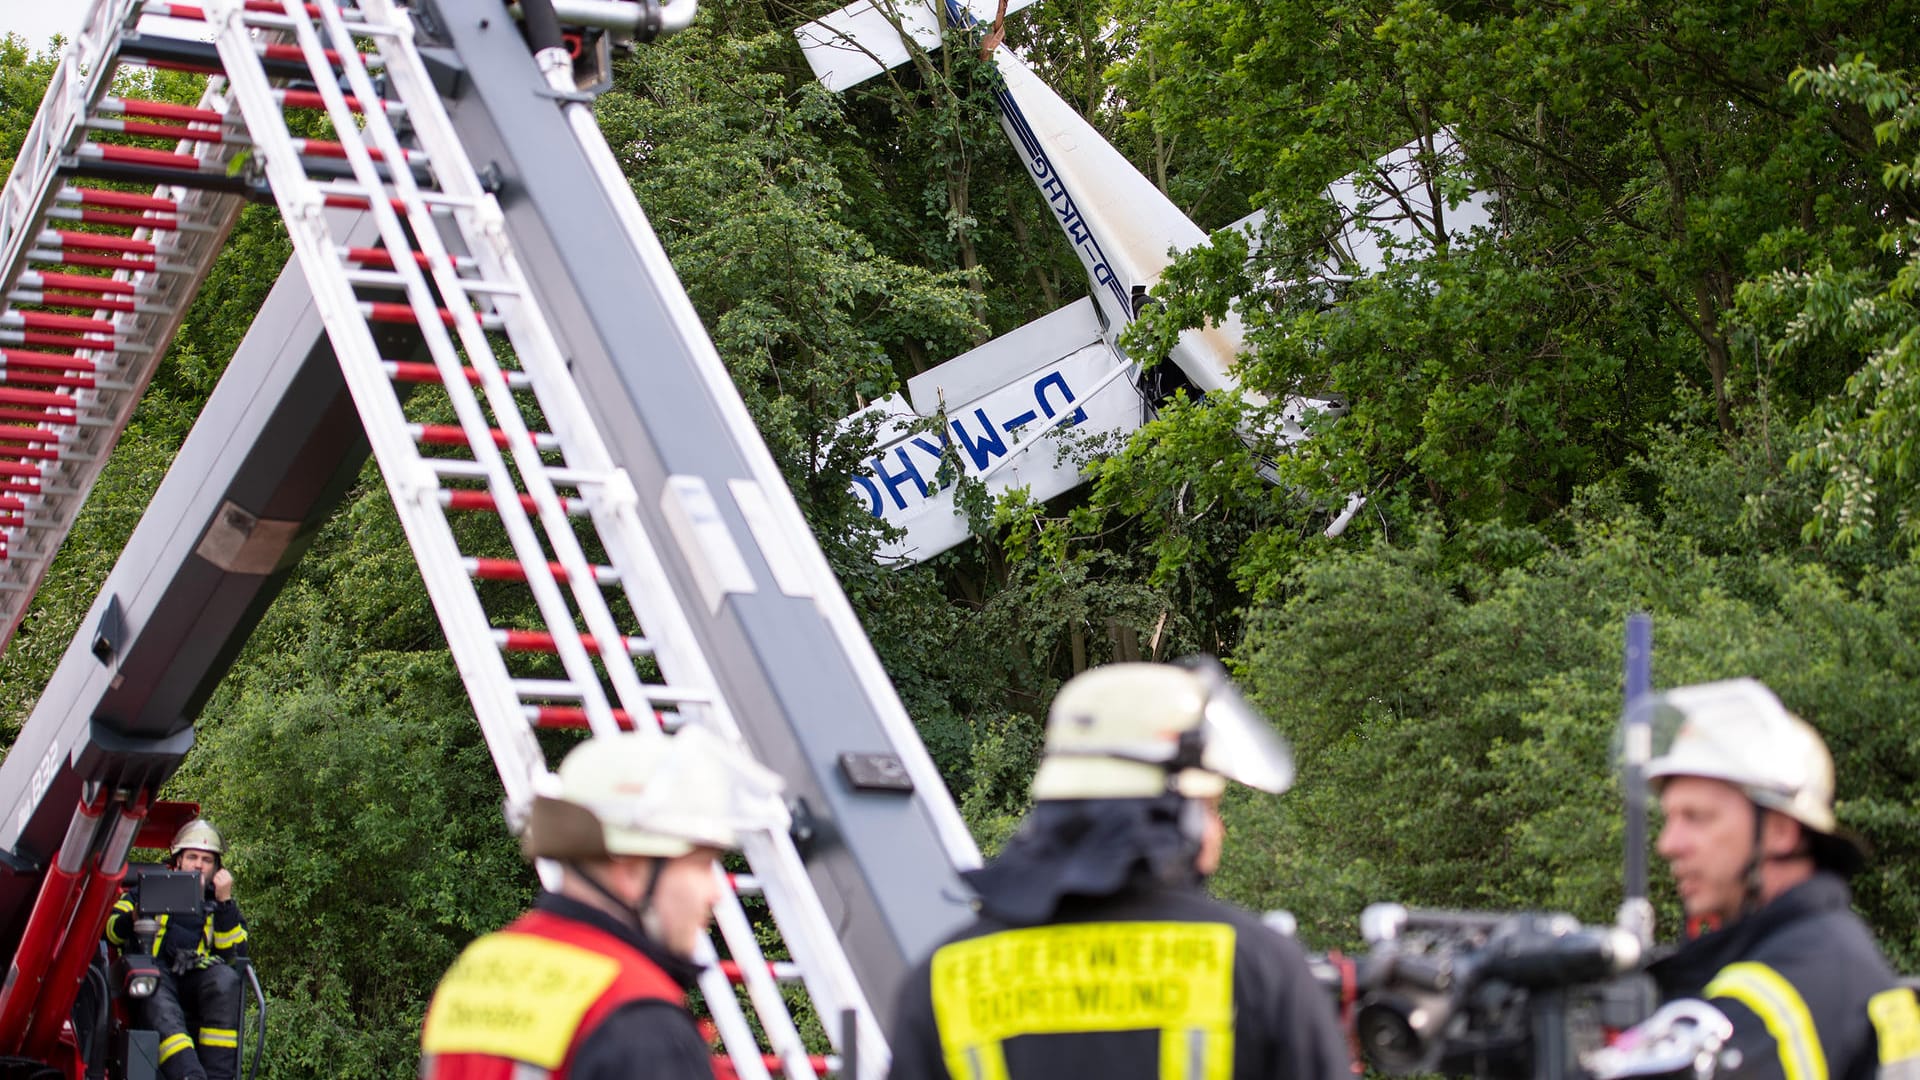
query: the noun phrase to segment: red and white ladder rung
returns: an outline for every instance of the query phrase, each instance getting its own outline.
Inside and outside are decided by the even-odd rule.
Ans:
[[[244,202],[228,172],[247,140],[217,107],[223,87],[215,78],[198,106],[149,101],[115,92],[123,72],[146,61],[122,49],[129,39],[123,30],[141,9],[137,0],[98,0],[63,56],[0,197],[0,650],[10,641],[177,329]],[[103,186],[132,182],[140,191]]]
[[[411,18],[388,0],[364,0],[351,12],[328,0],[308,4],[212,0],[201,4],[229,82],[226,105],[240,116],[277,202],[506,789],[509,812],[524,811],[548,767],[534,728],[583,725],[598,733],[699,723],[738,744],[741,736],[637,512],[633,485],[611,457],[518,263],[498,205],[475,174],[413,44]],[[856,1022],[861,1075],[882,1075],[888,1059],[876,1023],[788,833],[780,828],[742,838],[754,880],[794,961],[767,962],[736,892],[727,890],[715,918],[729,958],[724,967],[711,944],[704,951],[703,995],[736,1070],[742,1077],[811,1077],[838,1064],[808,1052],[782,997],[781,978],[798,974],[836,1042],[842,1015]],[[336,142],[295,139],[284,118],[293,96],[273,79],[297,62],[334,126]],[[478,582],[529,590],[539,626],[495,624]],[[427,361],[382,356],[374,326],[408,325],[419,334]],[[453,418],[409,419],[396,387],[437,386]],[[504,533],[487,552],[464,550],[482,530],[454,527],[449,514],[486,512]],[[346,226],[370,219],[381,243],[349,245]],[[761,1046],[732,986],[742,985],[768,1044]],[[382,70],[385,98],[368,73]],[[405,143],[392,119],[404,111]]]

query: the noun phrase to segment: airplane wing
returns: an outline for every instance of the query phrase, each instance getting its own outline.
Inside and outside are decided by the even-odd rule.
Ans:
[[[1080,469],[1050,446],[1068,429],[1098,432],[1131,432],[1139,427],[1159,396],[1184,387],[1197,394],[1237,393],[1256,405],[1267,399],[1240,384],[1234,368],[1245,347],[1239,314],[1182,334],[1153,384],[1154,402],[1118,385],[1134,367],[1111,346],[1173,255],[1205,242],[1207,235],[1008,48],[992,54],[1002,80],[996,96],[1003,127],[1088,274],[1091,296],[911,380],[908,399],[893,395],[859,415],[880,414],[880,448],[868,457],[854,487],[871,512],[908,532],[880,555],[919,562],[966,539],[968,526],[954,506],[953,485],[960,471],[981,478],[993,494],[1024,484],[1043,502],[1078,485]],[[908,60],[912,41],[925,50],[940,47],[943,3],[947,24],[972,26],[993,21],[997,0],[859,0],[794,31],[819,81],[838,91]],[[1343,210],[1342,233],[1326,239],[1329,256],[1315,285],[1346,279],[1342,255],[1363,274],[1379,268],[1386,259],[1369,226],[1407,242],[1418,239],[1421,221],[1438,222],[1412,144],[1327,189]],[[1336,396],[1289,396],[1257,441],[1287,447],[1308,436],[1310,416],[1344,414],[1347,404]],[[1453,232],[1489,220],[1483,199],[1475,196],[1446,213]],[[1357,494],[1329,528],[1329,536],[1344,528],[1362,501]],[[1442,132],[1436,148],[1445,155],[1456,150],[1450,132]],[[1008,0],[1008,12],[1033,0]],[[1254,218],[1235,224],[1255,232]]]
[[[1340,281],[1349,268],[1356,276],[1366,276],[1386,268],[1385,238],[1404,260],[1430,251],[1429,235],[1443,230],[1450,244],[1461,244],[1476,230],[1494,225],[1495,205],[1486,193],[1473,191],[1435,207],[1427,172],[1420,159],[1423,147],[1416,141],[1394,148],[1366,168],[1332,182],[1323,193],[1341,212],[1334,234],[1327,239],[1328,252],[1320,269],[1328,281]],[[1441,127],[1432,134],[1432,152],[1442,160],[1456,159],[1462,152],[1451,127]],[[1257,245],[1268,212],[1261,208],[1228,226],[1242,231]]]
[[[875,446],[854,478],[854,491],[873,515],[908,531],[879,552],[880,558],[919,563],[962,542],[970,533],[954,499],[959,472],[983,481],[993,495],[1024,486],[1041,502],[1063,493],[1082,482],[1078,462],[1059,453],[1075,439],[1137,430],[1145,415],[1131,378],[1132,365],[1105,343],[1092,300],[1085,297],[910,379],[906,396],[892,393],[842,423],[873,415],[882,417]]]
[[[942,40],[942,18],[927,0],[857,0],[853,4],[802,25],[794,31],[818,80],[828,89],[837,93],[907,61],[910,55],[906,38],[928,52],[940,48]],[[997,0],[967,0],[962,5],[975,20],[990,24],[996,19]],[[1030,5],[1035,0],[1007,0],[1009,14]]]

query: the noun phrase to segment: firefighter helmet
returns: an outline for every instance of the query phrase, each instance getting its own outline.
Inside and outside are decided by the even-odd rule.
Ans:
[[[724,849],[737,846],[738,832],[754,828],[784,828],[788,820],[778,776],[723,739],[702,727],[690,726],[671,736],[636,732],[590,738],[568,753],[557,774],[542,777],[523,838],[523,849],[528,857],[575,860],[627,855],[673,858],[702,847]]]
[[[1779,812],[1822,834],[1834,834],[1838,827],[1833,808],[1834,770],[1831,756],[1822,738],[1810,725],[1787,710],[1770,690],[1756,680],[1744,678],[1677,688],[1659,694],[1654,703],[1656,739],[1664,744],[1645,768],[1648,780],[1657,787],[1663,778],[1690,776],[1723,781],[1740,789],[1753,803]]]
[[[196,851],[203,851],[213,855],[226,855],[228,843],[220,838],[220,831],[204,818],[195,818],[180,827],[180,831],[173,834],[173,857],[179,859],[180,853],[190,848]]]
[[[1062,686],[1050,709],[1043,759],[1032,785],[1037,800],[1149,798],[1172,792],[1192,798],[1218,797],[1229,779],[1275,794],[1290,786],[1294,770],[1289,749],[1267,721],[1244,701],[1216,660],[1202,657],[1176,664],[1118,663],[1085,671]]]
[[[1656,755],[1647,765],[1645,775],[1657,794],[1664,779],[1686,776],[1717,780],[1737,787],[1754,805],[1776,811],[1800,823],[1807,830],[1815,862],[1849,876],[1863,867],[1868,850],[1862,838],[1839,826],[1834,810],[1835,774],[1832,757],[1822,737],[1805,721],[1788,711],[1771,691],[1755,679],[1745,678],[1671,689],[1653,698]]]

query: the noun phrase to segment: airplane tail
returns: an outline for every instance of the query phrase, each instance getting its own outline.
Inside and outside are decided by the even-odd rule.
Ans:
[[[942,41],[942,20],[933,6],[920,0],[857,0],[853,4],[802,25],[794,32],[818,80],[831,91],[842,91],[909,60],[908,39],[927,51],[938,50]],[[975,20],[992,24],[998,12],[998,0],[953,0]],[[1030,5],[1034,0],[1007,0],[1006,11],[1010,13]]]

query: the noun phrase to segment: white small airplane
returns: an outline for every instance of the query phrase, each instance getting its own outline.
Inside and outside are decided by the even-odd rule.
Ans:
[[[1207,235],[1009,49],[991,53],[1004,85],[995,95],[1003,128],[1087,272],[1091,294],[909,380],[906,396],[891,393],[843,423],[878,415],[876,443],[853,487],[872,513],[906,532],[879,552],[880,559],[918,563],[958,544],[969,536],[968,522],[955,504],[955,465],[995,494],[1023,485],[1041,503],[1072,489],[1083,480],[1064,429],[1078,439],[1130,433],[1152,416],[1154,402],[1139,384],[1140,368],[1115,345],[1174,254],[1207,243]],[[941,16],[921,0],[861,0],[794,31],[815,73],[828,89],[843,90],[909,60],[908,38],[925,51],[941,46]],[[1381,266],[1384,256],[1373,229],[1384,229],[1406,245],[1417,241],[1420,222],[1435,220],[1415,147],[1410,144],[1328,189],[1347,213],[1323,267],[1327,280],[1339,280],[1343,260],[1364,272]],[[1222,323],[1182,334],[1171,355],[1173,380],[1201,393],[1239,391],[1258,405],[1266,400],[1239,387],[1232,369],[1244,346],[1240,320],[1231,313]],[[1300,397],[1283,401],[1281,428],[1268,436],[1283,447],[1305,436],[1301,423],[1314,414],[1344,412],[1339,399]],[[993,0],[933,0],[956,28],[973,30],[1033,0],[1008,0],[1002,12]],[[1460,233],[1491,220],[1483,201],[1475,199],[1448,210],[1447,231]],[[1356,494],[1331,528],[1336,534],[1363,502]],[[1253,228],[1257,214],[1236,224]]]

